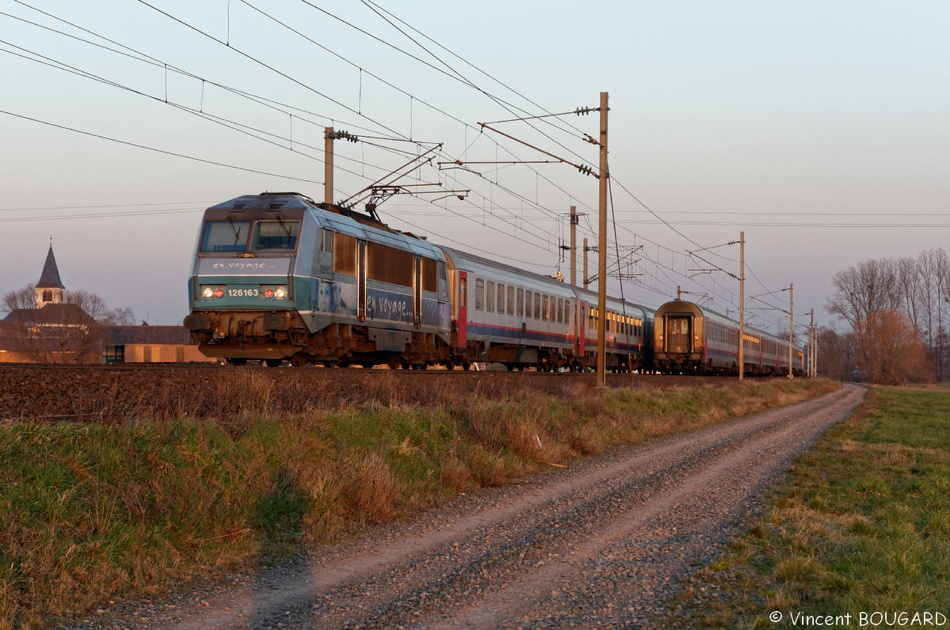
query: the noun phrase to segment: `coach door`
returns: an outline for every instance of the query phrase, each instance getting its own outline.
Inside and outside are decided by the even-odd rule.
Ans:
[[[691,324],[691,317],[671,317],[667,316],[666,321],[667,331],[666,329],[667,349],[667,353],[686,353],[690,352]]]
[[[583,358],[586,351],[586,324],[588,317],[588,307],[586,302],[578,301],[574,303],[575,335],[574,352],[576,357]]]
[[[458,271],[458,295],[457,302],[458,306],[457,323],[457,347],[464,348],[467,344],[467,272]]]

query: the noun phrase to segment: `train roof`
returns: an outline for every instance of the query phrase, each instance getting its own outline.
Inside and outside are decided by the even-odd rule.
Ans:
[[[315,209],[345,217],[360,224],[391,232],[398,232],[370,215],[332,204],[319,203],[307,196],[297,192],[265,192],[255,195],[244,195],[209,207],[207,211],[224,211],[265,210],[270,211]]]
[[[495,277],[513,281],[516,277],[523,285],[526,278],[539,288],[555,293],[568,294],[573,294],[573,287],[555,278],[532,272],[507,264],[491,260],[462,250],[441,246],[443,250],[456,266],[464,270],[471,270],[482,273],[490,271]]]
[[[235,213],[250,211],[286,212],[301,216],[308,211],[314,212],[321,225],[342,233],[409,250],[414,253],[442,260],[444,258],[440,248],[428,242],[425,238],[393,229],[372,216],[333,204],[319,203],[305,195],[295,192],[264,192],[256,195],[244,195],[209,207],[204,214],[206,219],[235,217]]]
[[[461,250],[442,246],[448,257],[460,268],[478,273],[489,273],[497,279],[525,284],[526,277],[538,289],[584,301],[592,305],[596,304],[598,297],[596,292],[583,289],[552,277],[525,270],[508,264],[495,261]],[[645,317],[653,310],[609,295],[607,301],[607,309],[634,317]]]

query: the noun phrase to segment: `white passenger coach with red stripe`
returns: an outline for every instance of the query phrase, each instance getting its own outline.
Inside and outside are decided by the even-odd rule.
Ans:
[[[543,372],[564,369],[577,370],[596,363],[597,295],[554,278],[533,273],[455,249],[442,247],[448,265],[452,310],[452,361],[466,365],[476,362],[498,362],[513,370],[535,367]],[[610,298],[607,305],[607,368],[618,371],[629,371],[642,368],[648,358],[646,345],[649,340],[649,318],[644,307]]]

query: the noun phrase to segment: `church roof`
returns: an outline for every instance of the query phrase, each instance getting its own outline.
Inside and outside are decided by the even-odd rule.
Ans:
[[[91,326],[95,325],[96,321],[76,304],[48,304],[42,308],[32,309],[13,309],[2,321],[13,324],[52,326],[80,325]]]
[[[36,286],[38,288],[54,288],[65,289],[60,277],[51,244],[48,253],[40,279]]]

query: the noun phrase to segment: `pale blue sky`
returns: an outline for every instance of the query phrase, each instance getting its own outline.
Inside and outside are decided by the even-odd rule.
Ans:
[[[548,274],[556,270],[570,204],[589,214],[582,220],[583,236],[596,229],[597,181],[566,165],[470,165],[471,172],[438,168],[439,160],[496,161],[547,159],[491,132],[481,133],[476,123],[513,118],[510,108],[537,114],[597,105],[599,91],[610,92],[609,140],[612,193],[620,247],[644,244],[624,293],[631,300],[655,307],[673,296],[678,283],[695,298],[708,292],[717,310],[735,309],[736,282],[723,272],[697,276],[686,252],[734,241],[745,230],[749,297],[795,285],[796,315],[813,308],[822,323],[832,273],[872,258],[914,256],[924,249],[946,247],[950,228],[950,80],[950,5],[942,2],[499,2],[223,0],[151,2],[180,22],[136,1],[0,0],[0,118],[2,193],[0,204],[0,292],[38,279],[51,235],[66,288],[96,291],[113,307],[128,306],[152,323],[177,324],[185,314],[189,264],[202,208],[241,194],[292,189],[323,199],[322,127],[329,125],[367,136],[445,143],[437,158],[404,181],[473,190],[465,200],[396,197],[381,205],[381,214],[395,226]],[[417,151],[416,144],[375,140],[337,144],[336,198],[347,198],[405,159],[390,147]],[[597,167],[597,151],[581,135],[597,136],[597,113],[556,123],[506,123],[500,128],[560,156]],[[173,153],[269,173],[252,173],[159,153],[54,127],[45,122]],[[124,56],[33,26],[11,15],[117,49],[96,34],[136,50]],[[714,262],[735,273],[737,247],[716,247]],[[270,142],[237,132],[183,108],[267,134]],[[772,329],[787,317],[776,311],[754,311],[759,326]],[[111,81],[109,85],[35,61],[41,57]],[[224,91],[216,83],[280,103],[269,108]],[[787,292],[767,299],[787,308]]]

